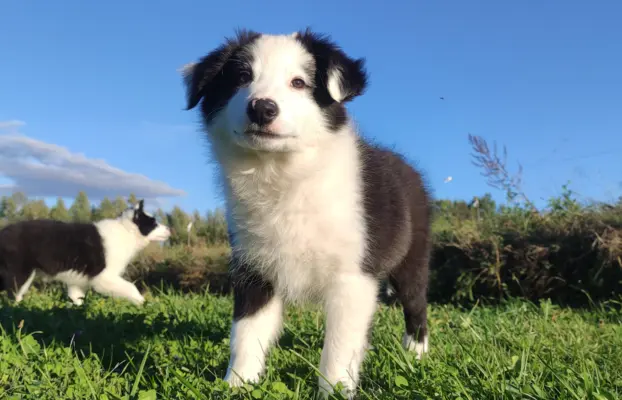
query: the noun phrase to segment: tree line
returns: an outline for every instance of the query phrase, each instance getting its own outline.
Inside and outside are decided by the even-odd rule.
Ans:
[[[121,196],[112,199],[105,197],[97,204],[93,204],[84,191],[80,191],[68,207],[63,198],[58,198],[53,206],[49,207],[43,199],[32,199],[21,192],[16,192],[9,196],[0,197],[0,226],[23,220],[45,219],[47,218],[67,222],[94,222],[109,218],[115,218],[128,208],[138,203],[138,197],[132,193],[126,198]],[[184,243],[218,245],[227,242],[227,231],[225,213],[221,208],[201,214],[198,210],[188,213],[183,210],[178,206],[174,206],[168,213],[160,208],[155,212],[156,219],[172,228],[174,233],[171,239],[171,244]],[[470,202],[460,200],[435,200],[434,205],[435,213],[456,218],[460,220],[471,219],[478,215],[493,213],[497,211],[497,205],[489,193]],[[187,228],[192,221],[192,229],[189,236]],[[478,201],[475,208],[473,202]]]
[[[53,206],[49,207],[43,199],[31,199],[23,193],[17,191],[11,195],[0,198],[0,226],[23,220],[46,219],[52,219],[67,222],[94,222],[104,219],[118,217],[124,210],[138,203],[138,198],[132,192],[127,198],[120,196],[113,199],[105,197],[97,204],[93,204],[84,191],[80,191],[68,207],[63,198],[58,198]],[[218,209],[202,214],[197,210],[189,214],[176,205],[167,213],[159,207],[154,215],[158,221],[167,225],[172,228],[173,234],[168,243],[172,245],[181,243],[217,245],[227,242],[227,231],[225,215],[223,209]],[[190,234],[186,229],[191,221],[192,227]]]

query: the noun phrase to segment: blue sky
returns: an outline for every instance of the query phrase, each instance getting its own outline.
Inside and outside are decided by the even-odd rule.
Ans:
[[[166,199],[164,205],[178,204],[187,209],[208,209],[220,204],[194,111],[184,111],[184,93],[177,68],[206,54],[239,26],[272,33],[288,33],[308,26],[331,35],[352,57],[366,57],[371,80],[369,91],[349,106],[364,133],[396,148],[423,167],[437,198],[466,198],[489,191],[502,200],[503,194],[489,187],[470,162],[468,132],[507,146],[512,168],[519,160],[524,166],[524,190],[535,201],[557,194],[567,180],[583,199],[610,200],[622,195],[622,28],[622,2],[617,0],[585,1],[574,0],[480,1],[312,1],[228,2],[188,1],[41,1],[5,0],[0,8],[0,121],[22,121],[26,124],[13,129],[21,134],[106,163],[124,172],[141,174],[185,195]],[[11,185],[5,166],[3,185]],[[454,177],[451,183],[442,183],[448,175]]]

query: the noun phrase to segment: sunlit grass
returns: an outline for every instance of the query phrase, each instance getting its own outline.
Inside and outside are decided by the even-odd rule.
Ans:
[[[309,399],[314,397],[323,335],[322,314],[316,309],[289,308],[283,338],[270,355],[265,379],[258,385],[231,391],[222,380],[227,365],[231,307],[230,298],[198,294],[181,295],[173,292],[148,296],[144,308],[136,308],[124,301],[90,295],[83,307],[71,306],[62,291],[48,289],[43,293],[33,290],[18,308],[3,298],[0,311],[0,399],[223,399],[228,398]],[[603,307],[589,311],[578,311],[556,307],[547,302],[537,305],[517,300],[496,307],[479,307],[463,310],[450,306],[431,306],[429,312],[431,353],[421,361],[402,351],[399,344],[403,325],[401,309],[379,306],[371,348],[365,361],[359,399],[616,399],[622,397],[622,312]]]

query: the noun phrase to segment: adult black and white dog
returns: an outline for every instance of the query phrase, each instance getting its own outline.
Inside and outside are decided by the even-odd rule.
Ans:
[[[21,301],[38,273],[45,279],[60,281],[66,284],[69,297],[75,305],[82,305],[86,290],[90,287],[101,294],[125,298],[137,305],[141,305],[145,300],[134,284],[126,280],[122,276],[132,258],[152,241],[164,241],[171,235],[168,227],[158,223],[154,217],[144,211],[144,201],[140,200],[136,206],[130,208],[114,219],[106,219],[93,223],[69,223],[45,219],[17,222],[0,230],[0,272],[6,289],[12,293],[17,303]]]
[[[272,35],[242,31],[198,61],[183,68],[188,110],[200,104],[202,119],[224,191],[232,248],[231,270],[234,290],[234,305],[230,361],[225,380],[236,387],[246,381],[257,381],[264,369],[265,353],[281,332],[283,303],[311,300],[323,303],[326,313],[326,333],[321,359],[319,385],[325,395],[332,392],[334,383],[341,381],[350,393],[356,387],[368,340],[368,333],[376,306],[380,281],[388,279],[403,304],[406,328],[402,344],[420,355],[428,350],[426,318],[429,246],[430,200],[421,176],[398,154],[370,143],[359,135],[343,104],[364,92],[367,82],[363,59],[351,59],[328,37],[307,30],[288,35]]]

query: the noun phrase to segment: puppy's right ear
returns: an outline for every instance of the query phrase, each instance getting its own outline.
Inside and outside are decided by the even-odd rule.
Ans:
[[[187,64],[181,70],[186,88],[186,96],[187,102],[186,111],[195,107],[206,93],[207,88],[221,70],[233,52],[234,48],[228,43],[219,47],[200,60],[199,62]]]
[[[210,86],[217,77],[229,59],[239,47],[255,39],[259,34],[252,31],[240,30],[236,34],[236,38],[232,39],[227,39],[225,43],[220,46],[201,59],[199,62],[187,64],[181,68],[181,71],[186,89],[187,104],[186,109],[189,110],[195,107],[199,102],[209,91]]]

